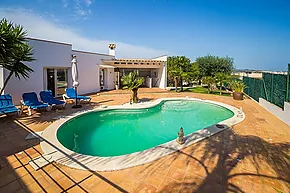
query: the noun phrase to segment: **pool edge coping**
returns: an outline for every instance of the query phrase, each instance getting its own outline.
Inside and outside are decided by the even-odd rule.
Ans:
[[[245,119],[245,115],[243,111],[237,108],[227,104],[215,101],[188,97],[182,98],[161,98],[154,101],[139,104],[129,105],[129,104],[109,106],[105,108],[100,107],[93,109],[80,111],[67,116],[61,117],[45,129],[42,135],[43,140],[40,143],[41,147],[45,154],[51,155],[50,161],[54,161],[60,164],[77,169],[97,171],[111,171],[124,169],[148,163],[187,147],[195,143],[218,133],[232,126],[241,122]],[[109,157],[102,157],[79,154],[68,149],[59,142],[57,138],[57,131],[60,126],[69,120],[88,112],[121,109],[135,109],[150,108],[159,104],[163,101],[167,101],[170,100],[189,100],[205,102],[221,106],[230,110],[235,114],[230,118],[200,130],[189,134],[185,137],[186,139],[185,144],[181,145],[174,140],[165,143],[146,150],[125,155]],[[223,128],[217,128],[218,124],[226,126]]]

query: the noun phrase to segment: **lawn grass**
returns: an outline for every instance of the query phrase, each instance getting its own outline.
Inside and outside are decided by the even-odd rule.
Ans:
[[[220,91],[218,90],[212,91],[209,93],[208,93],[208,89],[205,87],[195,87],[193,88],[185,88],[183,92],[189,92],[198,93],[205,94],[209,94],[220,95]],[[222,96],[231,96],[231,94],[226,92],[222,91]],[[172,92],[176,92],[174,89]],[[176,91],[178,92],[181,90]]]

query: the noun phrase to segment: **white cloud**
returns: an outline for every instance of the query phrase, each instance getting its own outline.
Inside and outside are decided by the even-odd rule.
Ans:
[[[73,11],[75,16],[75,19],[87,19],[91,14],[92,16],[92,10],[89,8],[90,6],[93,2],[93,0],[75,0],[71,1],[67,0],[61,0],[62,4],[62,7]]]
[[[81,35],[77,32],[81,29],[74,29],[57,25],[54,23],[41,17],[38,15],[30,11],[22,9],[0,9],[0,18],[4,17],[14,22],[14,23],[23,25],[28,32],[28,36],[36,38],[45,39],[49,40],[62,42],[69,43],[73,44],[73,49],[96,52],[101,53],[108,53],[108,43],[117,43],[116,56],[120,58],[149,58],[169,53],[166,51],[158,50],[142,46],[128,44],[121,42],[110,40],[102,40],[87,38]]]
[[[74,7],[76,15],[81,17],[81,18],[85,19],[92,14],[92,11],[88,8],[92,2],[93,1],[88,0],[82,1],[84,0],[74,0]]]
[[[89,7],[93,2],[93,0],[84,0],[84,1]]]
[[[68,1],[66,0],[62,0],[62,4],[64,8],[67,8],[68,6]]]

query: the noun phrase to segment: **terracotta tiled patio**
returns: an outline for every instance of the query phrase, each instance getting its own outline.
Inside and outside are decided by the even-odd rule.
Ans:
[[[187,96],[208,99],[225,103],[240,108],[245,112],[246,118],[243,122],[210,138],[206,139],[170,155],[148,164],[143,165],[119,171],[109,172],[97,172],[72,169],[55,163],[50,164],[35,172],[28,162],[42,153],[38,139],[28,140],[23,139],[30,131],[42,131],[55,120],[54,118],[60,115],[67,115],[78,110],[70,109],[71,103],[64,110],[36,113],[29,117],[24,113],[20,118],[0,116],[0,153],[1,157],[0,182],[0,193],[21,192],[94,192],[100,193],[113,192],[138,192],[142,193],[167,192],[211,192],[276,192],[280,190],[285,193],[290,191],[290,127],[268,112],[253,101],[248,99],[241,101],[235,101],[230,97],[189,93],[170,93],[166,91],[157,89],[141,89],[138,97],[145,101],[165,97],[183,97]],[[126,91],[111,91],[93,95],[91,104],[83,104],[83,109],[95,108],[103,104],[110,105],[127,103],[131,94]]]

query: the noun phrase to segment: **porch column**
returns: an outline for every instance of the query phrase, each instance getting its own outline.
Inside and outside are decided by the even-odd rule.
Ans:
[[[166,89],[167,85],[167,62],[165,62],[164,61],[163,66],[160,70],[161,72],[159,88],[164,89]]]

